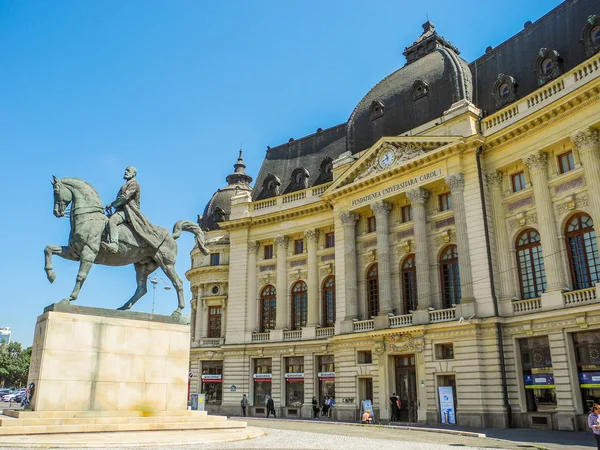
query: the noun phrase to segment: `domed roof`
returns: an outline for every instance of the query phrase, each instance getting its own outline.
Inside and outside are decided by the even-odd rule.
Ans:
[[[472,87],[471,72],[467,63],[458,56],[459,52],[455,47],[435,32],[434,26],[430,21],[423,24],[424,32],[404,53],[407,59],[407,64],[378,83],[358,104],[348,120],[347,139],[348,150],[354,153],[359,152],[371,146],[382,136],[396,136],[439,117],[454,103],[462,99],[471,100]]]
[[[252,178],[245,173],[245,166],[242,156],[242,150],[240,150],[238,159],[234,167],[234,172],[226,177],[227,185],[215,192],[205,208],[202,216],[200,216],[198,222],[202,229],[208,231],[214,230],[219,228],[218,223],[229,219],[231,207],[231,199],[241,191],[246,191],[251,193],[252,189],[249,184],[252,182]]]

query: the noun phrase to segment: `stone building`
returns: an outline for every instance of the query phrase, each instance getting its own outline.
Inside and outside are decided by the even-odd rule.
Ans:
[[[199,223],[206,229],[211,255],[204,257],[194,248],[188,277],[192,290],[191,393],[204,392],[211,411],[238,414],[242,393],[248,394],[251,414],[265,414],[265,395],[272,395],[280,416],[311,417],[311,398],[335,397],[334,418],[358,420],[362,400],[371,400],[376,415],[386,421],[390,416],[389,396],[396,392],[401,401],[400,422],[440,423],[440,387],[452,387],[456,420],[460,425],[482,427],[543,427],[567,430],[582,429],[592,401],[600,401],[600,297],[596,285],[600,272],[595,225],[600,221],[600,6],[596,0],[568,0],[505,42],[468,64],[429,21],[420,37],[405,50],[406,64],[373,87],[358,103],[347,122],[268,150],[252,189],[241,154],[225,187],[213,195]]]

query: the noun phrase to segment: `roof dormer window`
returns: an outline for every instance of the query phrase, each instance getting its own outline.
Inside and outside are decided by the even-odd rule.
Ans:
[[[308,188],[308,183],[309,173],[307,169],[303,168],[297,168],[292,172],[291,181],[292,185],[290,191],[300,190]]]
[[[517,98],[516,89],[517,91],[518,84],[512,76],[503,74],[499,74],[497,79],[493,86],[492,93],[495,101],[495,105],[498,109],[516,100]]]
[[[545,48],[541,48],[536,59],[534,69],[538,78],[538,85],[542,85],[553,79],[557,78],[562,73],[561,66],[562,59],[556,51]]]
[[[428,93],[428,84],[421,80],[417,80],[413,83],[412,92],[413,100],[416,100],[425,97]]]
[[[384,104],[379,101],[373,101],[370,106],[369,111],[370,115],[370,119],[373,120],[377,119],[383,116],[384,112]]]
[[[582,31],[582,35],[581,40],[584,44],[586,55],[588,58],[600,51],[600,15],[590,15],[587,20],[585,25]]]

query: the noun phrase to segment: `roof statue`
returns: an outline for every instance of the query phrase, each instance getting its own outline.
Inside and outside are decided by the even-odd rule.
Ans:
[[[67,215],[70,219],[71,230],[67,246],[49,245],[45,248],[45,269],[48,279],[52,283],[56,277],[52,264],[52,256],[57,255],[68,260],[79,261],[80,265],[74,289],[70,295],[60,303],[69,303],[76,300],[93,264],[116,266],[135,265],[137,288],[133,296],[118,310],[129,310],[147,291],[147,279],[159,266],[172,283],[177,293],[178,305],[172,315],[178,318],[185,307],[183,285],[175,270],[177,251],[176,240],[184,230],[193,233],[199,250],[206,255],[208,251],[204,241],[204,234],[198,225],[192,222],[183,220],[176,223],[170,235],[166,229],[153,225],[140,210],[140,186],[136,179],[137,170],[131,166],[125,170],[124,178],[126,181],[113,202],[104,207],[96,190],[85,181],[75,178],[53,178],[54,202],[54,215],[59,218]]]

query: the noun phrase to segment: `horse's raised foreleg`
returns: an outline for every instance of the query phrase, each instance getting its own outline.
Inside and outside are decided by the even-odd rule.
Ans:
[[[56,274],[53,270],[52,261],[52,256],[57,255],[65,259],[72,260],[77,260],[77,257],[73,254],[68,246],[49,245],[44,249],[45,257],[45,269],[47,276],[48,280],[52,283],[56,280]]]
[[[73,290],[70,296],[62,300],[71,302],[77,299],[82,286],[86,279],[93,264],[93,262],[85,260],[81,260],[79,270],[76,278],[76,282]]]
[[[173,264],[167,264],[163,265],[160,265],[165,274],[173,284],[174,287],[177,293],[178,301],[178,307],[172,314],[172,316],[180,316],[182,311],[185,307],[184,293],[183,288],[183,284],[176,272]]]
[[[146,264],[135,263],[134,265],[136,272],[136,276],[137,288],[133,296],[122,306],[117,310],[127,310],[131,308],[137,301],[147,293],[147,277],[159,266],[153,262],[152,263]]]

